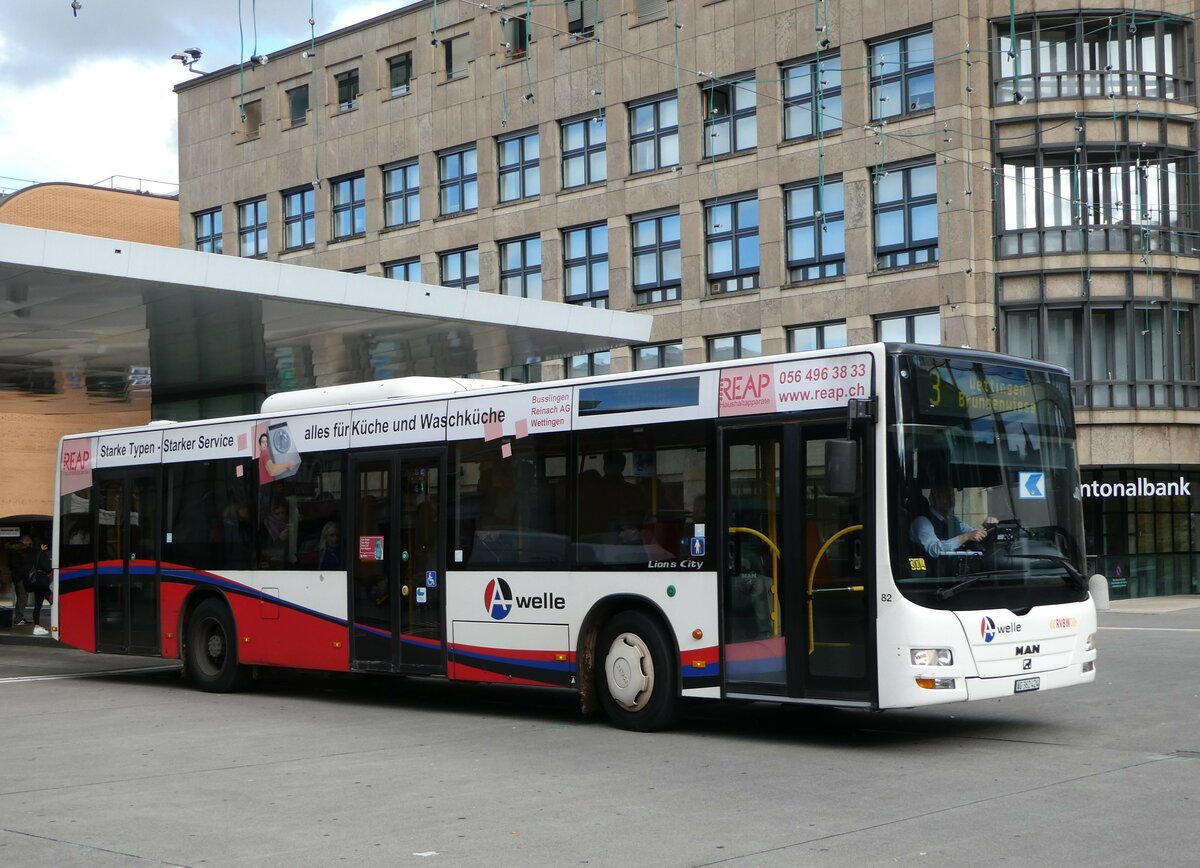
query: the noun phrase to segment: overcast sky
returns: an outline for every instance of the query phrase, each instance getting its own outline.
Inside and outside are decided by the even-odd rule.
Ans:
[[[175,84],[190,76],[179,61],[169,59],[184,48],[199,47],[204,55],[195,68],[210,72],[239,62],[239,6],[246,59],[252,54],[256,21],[258,53],[268,54],[309,39],[310,9],[319,35],[405,5],[413,0],[240,0],[83,0],[77,16],[72,14],[71,0],[0,0],[0,193],[26,186],[28,182],[69,181],[93,184],[115,176],[161,182],[173,187],[177,181]]]

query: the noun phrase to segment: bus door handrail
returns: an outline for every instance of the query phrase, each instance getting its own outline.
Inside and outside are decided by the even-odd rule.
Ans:
[[[780,627],[778,601],[778,564],[780,557],[780,549],[768,536],[754,528],[739,526],[732,526],[728,528],[729,534],[740,533],[747,533],[761,540],[768,546],[772,553],[771,593],[772,601],[771,614],[773,635],[779,635]]]
[[[815,651],[814,619],[813,608],[813,587],[817,565],[830,546],[841,537],[851,533],[863,530],[863,524],[857,524],[848,526],[836,532],[827,539],[814,557],[808,573],[806,591],[806,602],[808,621],[808,651],[810,655]],[[838,590],[847,590],[862,591],[866,586],[852,586]]]

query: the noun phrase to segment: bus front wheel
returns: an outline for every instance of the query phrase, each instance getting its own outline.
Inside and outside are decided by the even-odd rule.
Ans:
[[[655,731],[669,726],[677,715],[676,668],[670,642],[657,621],[642,611],[626,611],[618,614],[609,621],[602,632],[598,651],[603,661],[597,685],[601,702],[607,715],[614,725],[624,729],[636,731]]]
[[[211,599],[201,602],[190,618],[187,636],[187,658],[189,673],[195,685],[208,692],[227,692],[239,689],[246,683],[246,668],[238,663],[236,636],[233,619],[228,607],[221,601]]]

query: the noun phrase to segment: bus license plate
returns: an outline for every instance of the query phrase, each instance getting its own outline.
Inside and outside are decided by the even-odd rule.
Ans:
[[[1031,677],[1016,680],[1014,686],[1014,693],[1019,693],[1024,692],[1035,691],[1040,688],[1040,677]]]

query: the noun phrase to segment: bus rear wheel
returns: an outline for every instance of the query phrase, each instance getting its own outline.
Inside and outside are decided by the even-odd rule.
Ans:
[[[195,686],[210,692],[227,692],[237,690],[245,685],[247,678],[246,668],[239,664],[233,618],[227,606],[221,601],[210,599],[199,604],[189,620],[187,635],[187,659],[190,676]]]
[[[643,732],[659,730],[670,726],[677,714],[678,707],[676,667],[670,641],[657,621],[642,611],[620,612],[607,623],[601,635],[597,656],[602,658],[602,666],[598,674],[597,691],[607,716],[614,725],[624,729]]]

